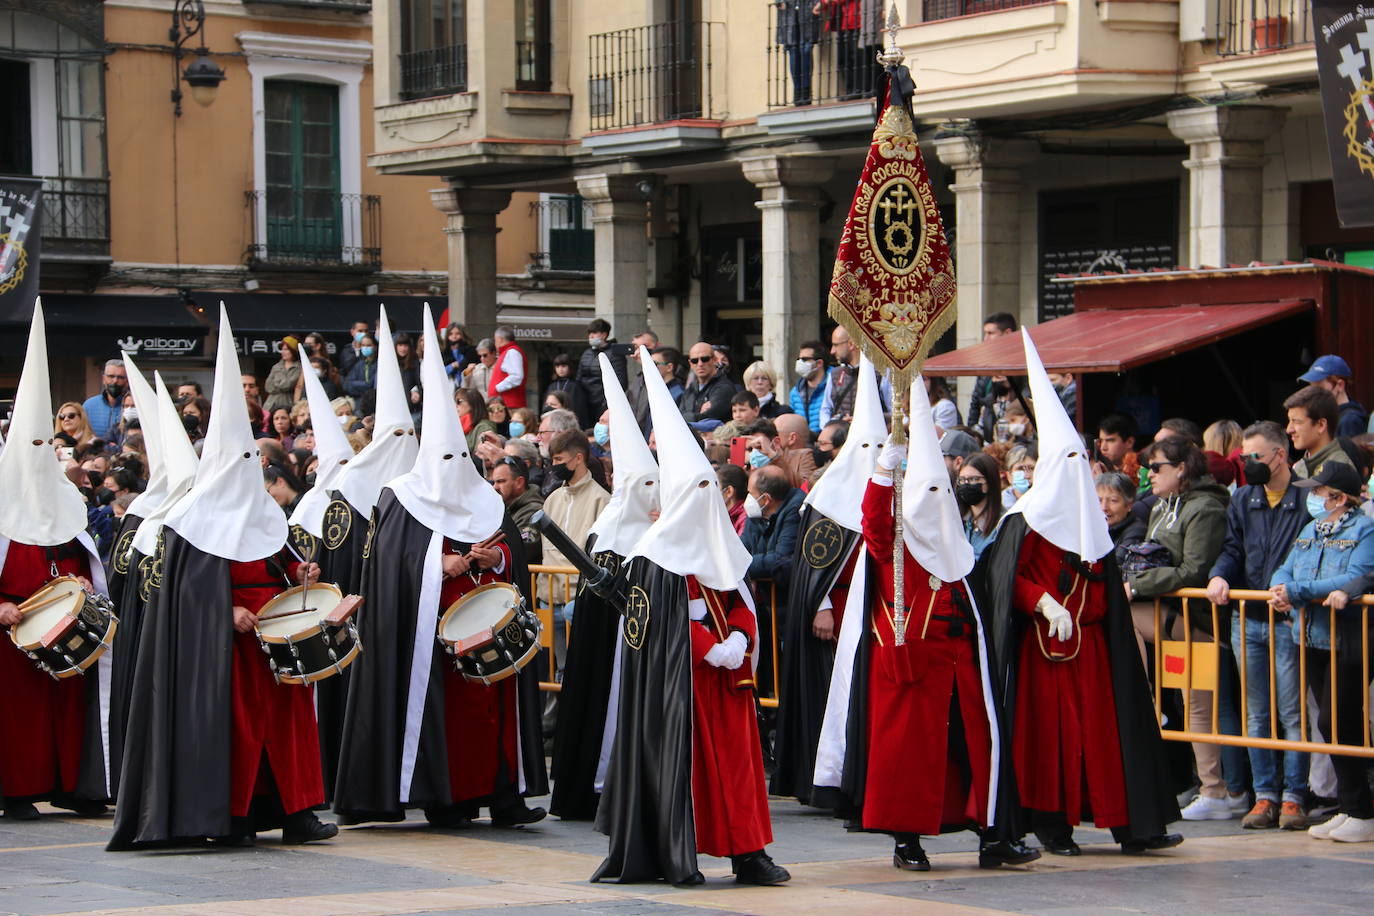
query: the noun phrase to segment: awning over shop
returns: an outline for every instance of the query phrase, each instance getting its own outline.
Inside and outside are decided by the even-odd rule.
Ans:
[[[224,302],[236,335],[276,337],[289,333],[303,334],[316,331],[329,335],[337,335],[348,331],[355,321],[377,322],[379,304],[386,304],[389,320],[394,330],[418,331],[421,323],[422,306],[426,298],[410,296],[392,296],[194,292],[191,296],[211,324],[217,320],[219,303]],[[446,304],[443,296],[430,300],[437,312]]]
[[[1033,337],[1044,365],[1051,371],[1082,373],[1117,373],[1213,343],[1217,341],[1315,308],[1312,299],[1290,299],[1277,301],[1212,306],[1184,305],[1155,308],[1085,310],[1033,326]],[[930,375],[1021,375],[1026,371],[1021,335],[1017,333],[929,358],[922,371]]]
[[[121,350],[149,357],[199,356],[207,330],[178,295],[115,295],[43,294],[42,300],[52,351],[56,355],[107,358],[117,357]],[[1,335],[0,355],[22,355],[27,333],[7,333]]]

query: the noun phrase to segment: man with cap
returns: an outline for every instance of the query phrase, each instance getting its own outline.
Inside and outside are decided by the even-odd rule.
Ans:
[[[1177,802],[1166,781],[1162,740],[1106,523],[1099,505],[1084,444],[1058,399],[1028,334],[1022,330],[1027,369],[1040,439],[1034,486],[1007,512],[995,541],[980,558],[981,603],[992,621],[993,671],[1005,729],[1010,732],[1017,795],[1043,845],[1054,855],[1079,855],[1071,830],[1087,811],[1097,827],[1111,828],[1124,853],[1135,854],[1179,845],[1182,836],[1165,833],[1166,825],[1180,817]]]
[[[853,422],[841,448],[827,470],[806,497],[801,513],[784,610],[779,620],[783,628],[781,665],[771,794],[794,797],[803,804],[830,807],[823,794],[813,792],[816,755],[835,654],[835,646],[855,564],[860,555],[861,511],[855,496],[866,483],[887,434],[872,363],[861,355]]]
[[[764,850],[772,837],[752,688],[757,626],[744,576],[750,560],[729,520],[713,469],[648,359],[641,350],[660,463],[662,513],[629,554],[616,734],[596,827],[610,837],[610,852],[591,880],[629,883],[661,880],[677,885],[701,884],[705,880],[697,866],[697,853],[731,858],[737,882],[774,886],[791,878]]]
[[[211,839],[233,847],[253,845],[258,830],[281,825],[283,843],[296,844],[332,838],[338,827],[320,822],[312,810],[324,800],[312,696],[304,687],[278,683],[254,632],[258,616],[275,595],[293,585],[317,581],[318,566],[293,560],[286,551],[287,519],[264,487],[261,463],[242,404],[239,366],[227,313],[222,304],[212,413],[193,489],[168,510],[155,551],[136,667],[111,850]]]
[[[546,793],[535,667],[488,685],[464,679],[435,636],[440,616],[461,597],[484,585],[511,583],[527,588],[528,576],[519,534],[506,515],[501,497],[482,477],[461,428],[428,304],[423,326],[425,352],[420,369],[424,396],[421,443],[412,469],[385,484],[375,510],[363,575],[364,606],[358,633],[367,654],[350,678],[334,804],[345,823],[404,820],[406,809],[422,808],[431,826],[460,828],[488,806],[493,826],[516,827],[544,818],[544,809],[526,807],[523,796]]]
[[[595,816],[614,737],[614,719],[620,663],[620,607],[589,590],[584,579],[574,601],[575,612],[567,647],[553,747],[551,812],[563,819],[590,819]],[[614,488],[609,501],[590,527],[588,549],[597,564],[617,575],[627,555],[650,526],[659,507],[659,473],[612,362],[604,352],[597,356],[602,375],[602,388],[610,414],[610,440],[615,458]]]
[[[1339,416],[1334,436],[1352,438],[1367,432],[1368,414],[1364,407],[1350,396],[1349,389],[1352,378],[1352,372],[1347,362],[1340,355],[1328,354],[1317,358],[1307,372],[1298,377],[1298,381],[1326,388],[1335,396],[1339,407]]]
[[[980,450],[977,440],[968,433],[958,429],[946,431],[939,441],[939,450],[944,459],[944,463],[952,478],[956,477],[959,471],[967,460],[969,456]]]
[[[0,609],[0,626],[7,629],[22,622],[21,604],[58,576],[76,576],[87,589],[105,593],[105,578],[92,537],[86,532],[87,514],[84,497],[64,473],[52,446],[52,415],[44,317],[40,301],[36,302],[6,445],[0,451]],[[0,640],[0,787],[6,819],[31,821],[39,816],[33,802],[45,800],[83,815],[103,814],[108,796],[108,762],[103,751],[106,725],[100,714],[109,697],[110,659],[108,652],[83,676],[54,680],[8,638]]]

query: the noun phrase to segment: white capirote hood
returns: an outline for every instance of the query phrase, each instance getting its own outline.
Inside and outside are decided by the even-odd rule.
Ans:
[[[974,552],[965,534],[958,505],[936,436],[934,421],[921,375],[917,373],[913,379],[910,396],[907,466],[903,478],[902,511],[904,544],[924,570],[945,582],[955,582],[967,575],[974,565]]]
[[[328,397],[302,346],[300,352],[305,392],[307,396],[315,442],[314,454],[318,460],[314,486],[303,495],[289,519],[289,524],[299,526],[317,538],[323,535],[323,517],[331,499],[330,492],[336,488],[345,468],[354,456],[354,451],[336,418]]]
[[[610,414],[610,442],[614,468],[613,491],[610,500],[590,528],[590,533],[596,536],[595,549],[626,556],[652,524],[650,513],[659,508],[659,468],[635,419],[632,409],[606,354],[601,352],[598,356],[605,396]]]
[[[861,496],[872,473],[887,434],[887,425],[883,413],[874,365],[861,353],[852,420],[844,444],[806,497],[806,503],[841,526],[857,533],[862,533],[862,517]]]

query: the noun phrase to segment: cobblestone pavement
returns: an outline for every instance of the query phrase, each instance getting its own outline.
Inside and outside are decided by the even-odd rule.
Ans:
[[[926,842],[935,870],[922,874],[899,872],[890,865],[891,842],[883,837],[846,834],[834,820],[785,800],[773,799],[774,857],[792,871],[793,881],[782,888],[745,888],[732,883],[728,860],[702,859],[707,885],[683,890],[657,885],[599,885],[587,880],[605,852],[605,840],[585,824],[552,819],[523,830],[497,830],[482,822],[462,831],[432,831],[420,822],[346,829],[330,844],[283,848],[276,833],[261,834],[256,849],[106,853],[111,818],[77,819],[46,811],[36,824],[0,820],[0,914],[186,914],[192,916],[321,916],[325,914],[551,914],[571,912],[612,916],[743,913],[794,916],[815,912],[853,916],[870,914],[985,913],[1081,914],[1111,912],[1176,914],[1369,913],[1374,905],[1374,846],[1336,844],[1280,831],[1241,831],[1238,821],[1180,825],[1188,840],[1175,850],[1140,858],[1122,856],[1105,831],[1079,830],[1086,854],[1076,859],[1046,857],[1026,868],[981,871],[976,866],[975,841],[969,833]]]

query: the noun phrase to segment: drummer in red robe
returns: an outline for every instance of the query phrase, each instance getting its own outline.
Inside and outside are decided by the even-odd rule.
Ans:
[[[23,369],[9,429],[9,440],[0,453],[0,590],[0,627],[9,628],[23,620],[18,606],[57,576],[77,576],[86,588],[104,593],[104,575],[91,538],[86,532],[86,504],[79,490],[65,475],[54,451],[44,322],[41,307],[36,305]],[[33,802],[45,800],[83,815],[102,814],[108,793],[102,735],[104,723],[87,711],[102,708],[100,691],[109,687],[108,653],[83,675],[57,680],[40,670],[6,635],[0,637],[0,789],[7,819],[32,820],[39,816]]]

